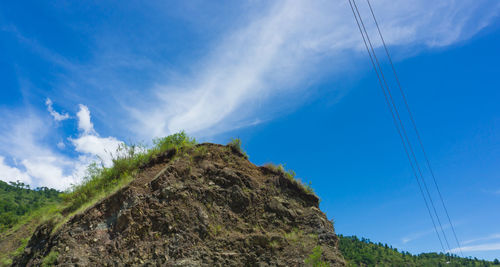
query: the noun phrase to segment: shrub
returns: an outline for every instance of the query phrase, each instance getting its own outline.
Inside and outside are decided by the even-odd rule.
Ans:
[[[283,164],[276,165],[271,163],[268,163],[264,165],[264,166],[274,171],[275,172],[279,172],[291,181],[296,184],[306,192],[310,194],[314,194],[314,191],[312,187],[312,183],[310,181],[307,185],[301,182],[300,179],[296,178],[296,173],[292,170],[286,170]]]
[[[308,265],[315,267],[326,267],[331,266],[326,262],[321,260],[322,254],[322,250],[321,246],[317,245],[319,246],[314,247],[312,253],[306,258],[304,262]]]
[[[231,141],[226,145],[229,147],[234,151],[235,151],[241,154],[247,159],[249,158],[246,152],[242,150],[241,143],[242,145],[241,139],[237,138],[235,139],[231,139]]]
[[[153,140],[154,147],[150,150],[154,153],[162,153],[167,151],[171,149],[175,149],[177,151],[188,148],[192,147],[196,144],[196,140],[187,136],[187,134],[183,131],[166,137],[161,138],[157,138]]]

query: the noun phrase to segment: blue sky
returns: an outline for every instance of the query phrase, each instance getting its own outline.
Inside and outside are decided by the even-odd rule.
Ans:
[[[122,142],[143,142],[184,129],[198,140],[225,143],[232,137],[240,137],[253,162],[259,165],[268,162],[283,163],[312,185],[322,200],[321,207],[334,222],[338,233],[362,236],[415,253],[441,250],[369,61],[347,1],[257,1],[190,1],[186,3],[166,3],[162,1],[95,2],[50,1],[4,2],[0,7],[0,180],[23,180],[34,186],[49,186],[61,189],[79,181],[87,164],[99,157],[109,166],[109,154]],[[373,4],[433,166],[465,255],[489,259],[500,258],[500,163],[499,55],[500,39],[500,4],[496,1],[391,1],[373,0]],[[361,12],[368,21],[366,2],[360,1]],[[375,34],[374,25],[368,24],[369,33]],[[443,225],[450,239],[451,234],[448,224]]]

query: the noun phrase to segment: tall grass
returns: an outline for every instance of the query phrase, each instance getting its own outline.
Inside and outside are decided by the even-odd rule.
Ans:
[[[22,227],[31,223],[35,225],[47,220],[52,220],[56,223],[52,230],[54,232],[66,221],[74,214],[79,212],[90,206],[126,185],[133,180],[141,168],[146,167],[157,159],[166,155],[172,152],[174,157],[184,155],[188,150],[196,145],[196,140],[187,136],[184,131],[162,138],[153,139],[153,144],[150,148],[140,145],[120,145],[116,153],[112,154],[112,163],[111,167],[105,167],[103,164],[93,163],[89,165],[81,183],[74,185],[65,192],[61,194],[62,203],[51,203],[22,218],[16,224],[3,234],[10,234]],[[10,252],[5,255],[0,255],[0,266],[5,265],[11,265],[13,257],[23,249],[26,242],[23,239],[23,242],[17,251]],[[57,260],[57,254],[51,253],[44,260],[44,264],[49,265]],[[24,236],[21,238],[29,238],[29,236]],[[27,234],[31,235],[31,231]]]
[[[274,171],[282,174],[291,181],[296,184],[306,192],[310,194],[315,194],[310,181],[309,184],[304,184],[300,179],[296,177],[296,172],[290,169],[286,170],[284,166],[284,165],[281,164],[277,165],[272,163],[268,163],[264,165],[264,166]]]
[[[246,152],[242,149],[242,144],[241,139],[237,138],[233,139],[231,139],[231,140],[227,145],[228,147],[244,156],[244,158],[248,159],[249,157]]]
[[[195,145],[196,140],[187,136],[184,132],[180,132],[163,138],[158,138],[153,140],[153,146],[149,149],[143,146],[131,145],[133,146],[121,145],[117,151],[113,156],[112,163],[112,167],[107,168],[101,164],[94,163],[89,165],[85,176],[80,184],[72,186],[67,192],[62,195],[63,201],[66,206],[65,212],[72,212],[78,209],[85,204],[92,201],[101,196],[107,194],[120,188],[129,183],[141,168],[168,151],[175,150],[175,155],[181,150],[185,151],[186,149]]]

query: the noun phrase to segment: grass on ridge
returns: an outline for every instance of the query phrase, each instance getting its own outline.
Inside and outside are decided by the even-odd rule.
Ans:
[[[106,195],[122,187],[130,182],[137,173],[141,167],[145,166],[153,160],[170,150],[175,150],[176,154],[182,150],[184,151],[196,144],[196,140],[187,136],[184,131],[162,138],[153,139],[153,147],[148,149],[143,146],[134,146],[121,145],[116,153],[113,157],[113,166],[108,168],[94,163],[89,166],[87,170],[87,174],[83,179],[82,183],[75,185],[67,192],[62,195],[64,204],[67,205],[67,211],[72,212],[77,210],[85,204],[94,202],[99,196]]]
[[[241,139],[237,138],[233,139],[231,139],[231,141],[226,145],[229,147],[233,150],[238,152],[244,156],[247,160],[249,157],[246,152],[242,149],[242,144]]]
[[[282,174],[291,181],[296,184],[306,192],[310,194],[315,194],[314,190],[313,190],[311,182],[308,184],[304,184],[300,179],[296,177],[296,173],[292,170],[286,170],[283,164],[281,164],[277,165],[272,163],[268,163],[263,166],[275,171],[273,172],[278,172]]]
[[[190,148],[195,146],[196,140],[187,136],[184,131],[162,138],[153,139],[153,147],[148,148],[136,145],[128,146],[123,144],[113,156],[111,168],[101,164],[93,163],[88,166],[86,174],[81,183],[74,185],[65,192],[60,194],[57,201],[48,202],[18,219],[7,228],[0,232],[0,241],[12,247],[4,251],[0,250],[0,266],[6,266],[11,264],[14,257],[22,253],[35,228],[42,223],[51,220],[55,223],[52,232],[56,230],[74,215],[84,210],[130,183],[134,178],[141,168],[145,167],[172,150],[174,151],[174,157],[182,155]],[[57,259],[57,255],[50,255],[45,262],[48,266]],[[31,189],[22,188],[30,194],[34,194]],[[52,191],[42,191],[47,194]]]

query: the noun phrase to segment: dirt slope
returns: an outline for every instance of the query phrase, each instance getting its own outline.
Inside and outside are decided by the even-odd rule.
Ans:
[[[36,230],[23,255],[15,260],[14,265],[21,266],[40,265],[44,262],[59,265],[80,266],[133,266],[137,265],[162,266],[303,266],[315,247],[321,246],[321,260],[329,263],[333,266],[341,266],[345,264],[338,250],[338,241],[332,224],[318,208],[319,200],[281,173],[270,168],[255,166],[236,151],[224,146],[211,144],[202,144],[187,154],[173,158],[173,153],[144,169],[132,183],[82,213],[75,216],[55,231],[50,223],[42,225]]]

